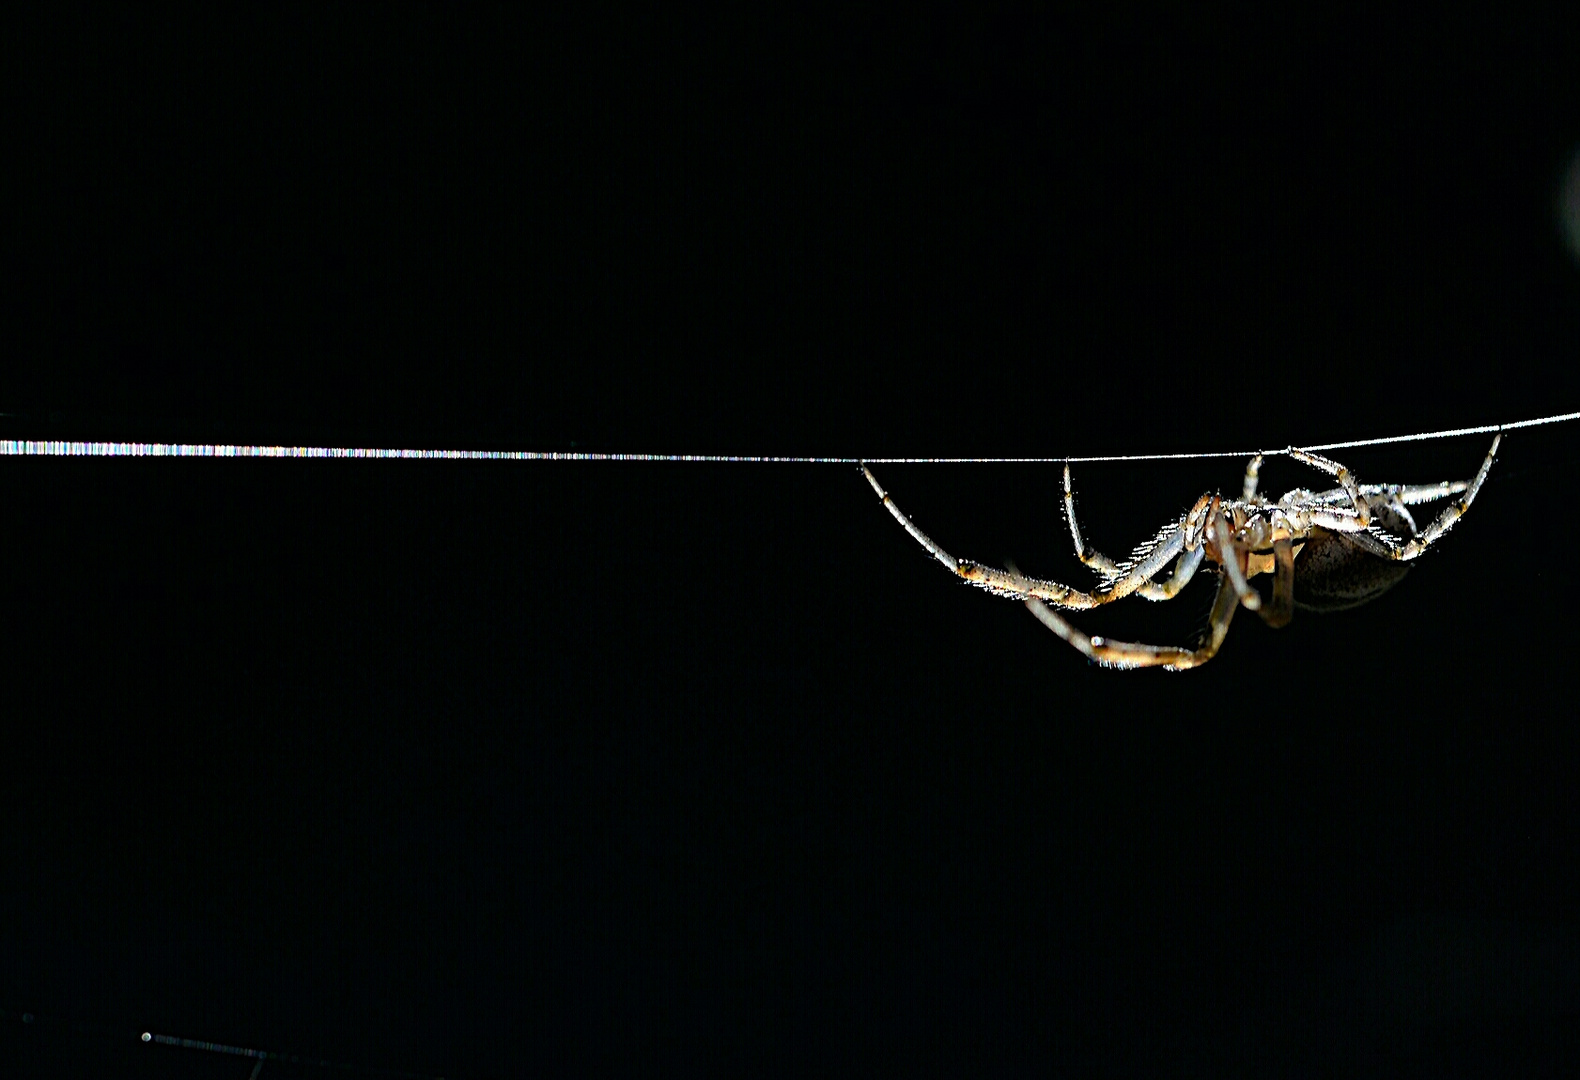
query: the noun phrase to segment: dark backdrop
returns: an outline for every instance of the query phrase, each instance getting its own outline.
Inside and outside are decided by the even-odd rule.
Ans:
[[[1271,631],[1242,614],[1218,660],[1188,675],[1099,671],[1012,605],[956,585],[893,524],[852,466],[7,458],[2,466],[5,750],[0,752],[0,1072],[232,1077],[246,1061],[138,1041],[143,1030],[428,1076],[816,1070],[848,1062],[988,1073],[1470,1075],[1565,1072],[1580,1004],[1572,545],[1575,428],[1512,433],[1472,514],[1394,591],[1368,607]],[[477,20],[395,6],[374,15],[58,13],[18,28],[0,437],[747,454],[1034,456],[1255,449],[1525,419],[1579,408],[1580,278],[1554,207],[1580,132],[1571,44],[1552,28],[1434,15],[1431,22],[1070,20],[930,13],[710,17],[623,9]],[[1077,582],[1050,466],[891,466],[878,472],[903,507],[958,552]],[[1079,467],[1088,538],[1119,555],[1205,491],[1238,486],[1238,460]],[[1486,446],[1481,436],[1339,453],[1367,481],[1471,476]],[[1175,643],[1201,627],[1207,581],[1169,606],[1133,601],[1080,621],[1104,633]],[[1272,461],[1268,490],[1313,482],[1297,465]]]

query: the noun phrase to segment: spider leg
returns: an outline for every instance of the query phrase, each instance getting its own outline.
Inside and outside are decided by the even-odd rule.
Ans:
[[[1372,511],[1374,524],[1379,524],[1386,530],[1405,537],[1413,537],[1419,534],[1419,528],[1407,505],[1401,497],[1398,489],[1389,489],[1379,493],[1366,495]]]
[[[1373,494],[1386,493],[1392,495],[1401,505],[1415,505],[1433,501],[1463,492],[1469,487],[1469,481],[1447,481],[1436,484],[1412,485],[1363,485],[1361,489],[1365,494]]]
[[[1200,560],[1200,556],[1186,549],[1186,534],[1191,521],[1188,516],[1165,527],[1142,549],[1137,562],[1128,568],[1120,567],[1121,576],[1103,583],[1095,594],[1101,603],[1140,591],[1154,600],[1171,598],[1189,580]],[[1179,557],[1174,574],[1169,583],[1159,586],[1151,580],[1175,557]]]
[[[1082,562],[1104,577],[1105,582],[1098,592],[1105,594],[1117,587],[1116,583],[1130,580],[1133,575],[1109,557],[1086,544],[1077,521],[1069,467],[1066,462],[1063,472],[1063,496],[1066,515],[1077,556]],[[1202,547],[1186,542],[1184,551],[1179,554],[1171,578],[1161,583],[1153,581],[1150,574],[1135,585],[1134,590],[1148,600],[1159,601],[1171,599],[1193,576],[1201,561],[1203,553]]]
[[[1274,581],[1271,603],[1264,608],[1259,609],[1259,613],[1268,626],[1277,628],[1287,625],[1291,620],[1293,612],[1294,555],[1292,542],[1287,539],[1274,540]]]
[[[1259,453],[1250,459],[1245,469],[1242,493],[1242,499],[1248,502],[1255,501],[1259,478],[1259,472],[1263,459],[1263,455]]]
[[[1147,586],[1138,591],[1147,599],[1156,601],[1172,599],[1193,577],[1199,568],[1205,554],[1205,548],[1199,545],[1194,548],[1188,548],[1177,557],[1172,575],[1163,582],[1148,582]]]
[[[1397,511],[1400,507],[1427,503],[1466,491],[1470,481],[1445,481],[1440,483],[1416,485],[1363,484],[1357,487],[1374,510],[1383,500]],[[1339,504],[1349,501],[1348,493],[1342,488],[1335,488],[1316,493],[1306,492],[1304,497],[1309,501],[1331,504]]]
[[[1314,467],[1335,477],[1339,482],[1354,510],[1357,529],[1364,529],[1370,522],[1370,508],[1361,492],[1360,488],[1348,469],[1329,458],[1293,447],[1289,447],[1286,452],[1296,459]]]
[[[1086,544],[1079,527],[1074,507],[1074,500],[1069,466],[1066,462],[1063,471],[1063,498],[1066,515],[1077,556],[1080,561],[1106,577],[1113,578],[1121,576],[1124,571],[1110,558]]]
[[[1259,610],[1261,605],[1261,595],[1250,586],[1245,571],[1242,553],[1230,543],[1226,543],[1232,534],[1220,517],[1214,520],[1214,537],[1220,545],[1219,554],[1224,568],[1225,578],[1240,603],[1249,610]]]
[[[1383,557],[1399,561],[1415,559],[1434,542],[1446,534],[1471,505],[1488,475],[1501,441],[1501,432],[1495,436],[1476,476],[1460,489],[1461,498],[1449,505],[1414,538],[1403,544],[1391,542],[1373,531],[1364,531],[1353,534],[1356,541],[1368,550]],[[1455,488],[1455,482],[1437,486]]]
[[[1019,574],[987,567],[975,562],[954,557],[919,529],[897,506],[866,466],[860,467],[867,480],[891,514],[931,555],[958,576],[995,594],[1020,599],[1044,600],[1064,608],[1087,609],[1120,597],[1123,593],[1096,595],[1085,593],[1054,581],[1031,578]]]
[[[1194,649],[1115,641],[1099,636],[1089,636],[1035,598],[1026,598],[1025,603],[1034,616],[1057,635],[1094,661],[1105,666],[1124,668],[1161,666],[1169,670],[1181,670],[1198,666],[1215,656],[1224,639],[1234,613],[1242,601],[1227,573],[1221,578],[1209,620],[1209,629],[1201,645]],[[1243,558],[1224,519],[1220,515],[1212,523],[1211,528],[1221,551],[1227,556],[1226,564],[1236,564]],[[1239,577],[1244,580],[1243,568]]]

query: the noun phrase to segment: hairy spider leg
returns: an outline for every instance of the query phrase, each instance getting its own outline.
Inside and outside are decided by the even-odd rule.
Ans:
[[[969,560],[957,559],[920,530],[898,507],[865,465],[860,465],[861,471],[892,516],[936,559],[957,575],[996,594],[1023,600],[1035,598],[1073,609],[1088,609],[1118,598],[1114,596],[1094,596],[1053,581],[1033,578],[987,567]]]
[[[1283,627],[1291,621],[1294,609],[1294,546],[1292,541],[1286,538],[1275,540],[1273,544],[1274,566],[1274,581],[1271,601],[1268,605],[1257,610],[1267,625],[1274,628]]]
[[[1274,542],[1274,583],[1271,603],[1263,608],[1261,597],[1238,568],[1225,568],[1240,604],[1250,610],[1257,611],[1269,626],[1282,627],[1291,621],[1294,609],[1293,596],[1294,545],[1289,539]],[[1173,575],[1163,583],[1147,581],[1136,590],[1149,600],[1170,600],[1193,577],[1205,554],[1205,547],[1191,542],[1191,530],[1187,525],[1184,550],[1178,558]],[[1075,517],[1073,493],[1068,462],[1063,469],[1064,502],[1077,555],[1085,563],[1113,578],[1125,572],[1105,555],[1086,544]],[[1257,506],[1267,501],[1257,497],[1256,491],[1263,454],[1251,457],[1246,467],[1242,492],[1242,499]],[[1409,513],[1390,499],[1389,505],[1409,521]],[[1334,489],[1337,500],[1349,499],[1344,489]],[[1383,485],[1373,485],[1381,491]]]
[[[1463,492],[1469,487],[1471,481],[1445,481],[1439,483],[1415,485],[1380,484],[1361,484],[1357,487],[1374,508],[1379,504],[1379,496],[1387,498],[1389,505],[1394,507],[1424,504]],[[1306,492],[1306,500],[1330,504],[1338,504],[1348,501],[1349,495],[1342,487],[1314,493]]]
[[[1335,461],[1318,454],[1291,447],[1285,451],[1290,456],[1335,477],[1339,482],[1353,508],[1357,529],[1365,529],[1370,523],[1370,506],[1364,498],[1356,481],[1348,469]],[[1318,520],[1317,524],[1328,525],[1326,521]],[[1336,525],[1339,529],[1345,529],[1344,525]]]
[[[1389,490],[1378,493],[1366,493],[1363,488],[1363,495],[1368,501],[1374,520],[1380,518],[1389,529],[1393,529],[1395,520],[1404,525],[1404,533],[1409,537],[1415,537],[1419,532],[1419,528],[1407,505],[1396,491]]]
[[[1063,502],[1067,520],[1078,559],[1106,578],[1117,578],[1123,574],[1121,568],[1110,558],[1086,544],[1079,527],[1074,507],[1074,501],[1069,464],[1065,463],[1063,470]]]
[[[1190,515],[1185,521],[1184,549],[1177,557],[1172,575],[1163,582],[1154,582],[1149,575],[1135,584],[1134,591],[1149,600],[1160,601],[1171,599],[1190,581],[1202,561],[1204,550],[1192,531]],[[1066,462],[1063,472],[1063,499],[1067,519],[1078,558],[1105,579],[1098,591],[1105,593],[1132,575],[1109,557],[1086,544],[1077,521],[1069,466]],[[1161,532],[1154,543],[1161,543],[1164,537]],[[1164,533],[1176,526],[1167,526]]]
[[[1402,535],[1407,539],[1416,537],[1421,531],[1408,507],[1431,502],[1468,490],[1470,481],[1445,481],[1436,484],[1401,485],[1363,484],[1358,487],[1370,506],[1374,520],[1381,517],[1391,531],[1400,532],[1391,522],[1397,521],[1403,525]],[[1315,494],[1307,493],[1307,502],[1338,504],[1348,500],[1348,494],[1342,489],[1333,489]],[[1376,532],[1374,524],[1367,532]],[[1390,559],[1392,555],[1379,555]]]
[[[1182,670],[1198,666],[1212,658],[1221,646],[1234,613],[1242,601],[1226,567],[1232,565],[1238,567],[1240,582],[1244,582],[1244,553],[1235,542],[1226,518],[1220,512],[1213,517],[1209,527],[1220,552],[1224,557],[1225,571],[1222,575],[1209,619],[1208,631],[1202,643],[1194,649],[1115,641],[1099,636],[1089,636],[1035,598],[1028,597],[1024,602],[1035,617],[1062,639],[1100,665],[1118,668],[1160,666],[1170,670]]]
[[[1448,496],[1466,491],[1470,485],[1470,481],[1446,481],[1436,484],[1412,485],[1362,485],[1361,490],[1366,494],[1391,494],[1403,505],[1416,505],[1437,500]]]
[[[1260,468],[1263,461],[1263,455],[1259,453],[1249,459],[1245,470],[1242,491],[1242,499],[1247,502],[1258,502],[1257,495]]]
[[[1273,541],[1274,578],[1271,599],[1267,606],[1248,605],[1259,614],[1267,625],[1274,628],[1281,628],[1292,620],[1294,608],[1294,542],[1286,538]],[[1265,455],[1258,453],[1249,459],[1245,470],[1242,491],[1242,501],[1254,505],[1267,505],[1267,499],[1257,495],[1260,469]],[[1348,493],[1343,488],[1335,489],[1338,501],[1348,497]]]
[[[958,576],[997,595],[1018,599],[1038,598],[1068,609],[1088,609],[1120,599],[1136,592],[1184,550],[1186,533],[1198,516],[1196,510],[1161,530],[1143,556],[1118,579],[1105,583],[1096,591],[1088,593],[1054,581],[1029,577],[953,556],[924,533],[901,511],[864,464],[861,471],[893,517],[935,558]]]
[[[1214,499],[1213,536],[1219,547],[1218,560],[1224,568],[1225,576],[1233,589],[1240,604],[1249,610],[1258,611],[1261,605],[1260,594],[1249,585],[1244,562],[1244,554],[1237,545],[1232,543],[1225,545],[1223,537],[1232,535],[1232,530],[1223,524],[1225,515],[1219,510]]]
[[[1379,556],[1397,561],[1407,561],[1416,558],[1433,543],[1447,533],[1471,505],[1490,471],[1502,438],[1500,433],[1495,436],[1475,477],[1458,492],[1462,497],[1442,510],[1431,523],[1415,537],[1402,544],[1395,542],[1373,530],[1353,534],[1358,543]],[[1452,487],[1457,486],[1451,483],[1443,486]]]

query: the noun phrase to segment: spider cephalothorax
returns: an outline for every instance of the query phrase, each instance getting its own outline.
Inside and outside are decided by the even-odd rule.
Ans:
[[[1238,606],[1257,611],[1270,626],[1286,625],[1295,607],[1332,612],[1365,603],[1398,582],[1413,560],[1450,529],[1471,504],[1491,468],[1502,435],[1498,435],[1473,480],[1421,485],[1360,485],[1342,465],[1318,454],[1290,447],[1284,453],[1335,477],[1340,486],[1326,491],[1292,490],[1273,502],[1256,493],[1262,454],[1250,459],[1239,499],[1204,494],[1181,519],[1168,524],[1120,564],[1085,544],[1076,519],[1068,464],[1064,470],[1064,505],[1077,555],[1099,575],[1099,585],[1090,592],[957,558],[935,543],[904,515],[864,465],[862,471],[889,511],[924,548],[958,576],[997,595],[1021,599],[1048,628],[1099,664],[1117,667],[1161,666],[1175,670],[1199,666],[1216,653]],[[1220,582],[1203,642],[1193,649],[1113,641],[1079,631],[1049,606],[1076,610],[1096,607],[1135,593],[1154,601],[1173,598],[1207,559],[1220,566]],[[1407,507],[1459,495],[1419,532]],[[1271,599],[1266,605],[1248,580],[1264,572],[1274,575]],[[1159,579],[1172,560],[1169,576]]]

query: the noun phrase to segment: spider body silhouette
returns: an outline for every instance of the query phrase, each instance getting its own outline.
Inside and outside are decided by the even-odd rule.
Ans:
[[[1077,555],[1100,578],[1097,587],[1088,591],[955,557],[923,533],[898,507],[864,464],[862,472],[895,519],[934,557],[962,579],[998,595],[1021,600],[1043,624],[1096,663],[1117,668],[1160,666],[1173,671],[1200,666],[1216,654],[1238,607],[1255,611],[1272,627],[1287,625],[1295,608],[1325,612],[1343,610],[1372,600],[1405,576],[1411,562],[1449,531],[1472,503],[1491,469],[1502,435],[1496,435],[1474,479],[1421,485],[1358,484],[1347,468],[1323,456],[1292,447],[1282,452],[1335,478],[1340,486],[1319,492],[1297,487],[1273,501],[1256,493],[1263,454],[1249,460],[1239,499],[1205,493],[1181,518],[1166,525],[1123,562],[1115,562],[1085,543],[1076,517],[1068,463],[1064,470],[1064,505]],[[1194,649],[1116,641],[1083,633],[1053,609],[1083,610],[1137,594],[1154,601],[1172,599],[1206,561],[1216,564],[1220,580],[1204,638]],[[1423,529],[1418,529],[1408,507],[1458,495]],[[1267,603],[1249,581],[1260,574],[1273,575],[1271,598]]]

